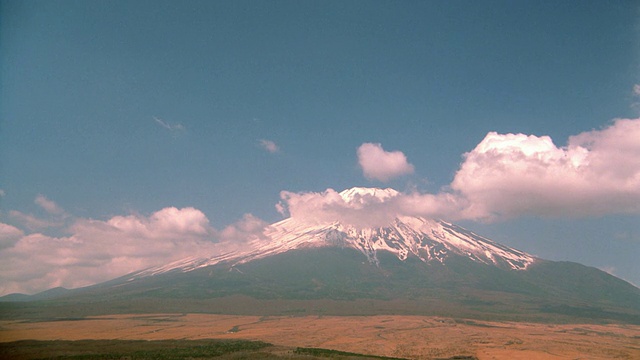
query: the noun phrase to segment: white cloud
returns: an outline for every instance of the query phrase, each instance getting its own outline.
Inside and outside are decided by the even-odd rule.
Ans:
[[[4,197],[6,194],[6,192],[2,189],[0,189],[0,197]]]
[[[371,196],[359,197],[351,201],[343,198],[335,189],[328,189],[323,192],[307,192],[295,193],[285,191],[281,192],[281,201],[277,207],[282,213],[307,223],[318,224],[337,221],[356,227],[372,227],[385,226],[391,223],[396,217],[405,215],[438,218],[444,217],[448,219],[458,218],[465,205],[464,201],[450,194],[442,193],[438,195],[413,193],[405,194],[396,192],[390,196],[382,198]]]
[[[368,223],[385,223],[389,221],[389,216],[393,214],[385,208],[377,211],[375,202],[348,202],[343,199],[338,192],[333,189],[328,189],[323,192],[307,192],[295,193],[286,191],[282,191],[280,195],[281,197],[280,210],[289,214],[292,218],[311,223],[319,223],[332,222],[338,220],[348,224],[356,224],[360,225],[365,218]]]
[[[166,129],[173,132],[179,132],[184,131],[186,130],[184,126],[182,124],[178,123],[172,124],[154,116],[153,118],[157,124]]]
[[[413,165],[407,162],[406,156],[400,151],[393,151],[389,152],[385,151],[379,143],[363,143],[357,150],[359,164],[363,171],[364,176],[368,178],[386,182],[393,178],[404,175],[413,173],[414,169]]]
[[[107,221],[106,224],[112,228],[126,234],[143,238],[152,239],[162,239],[173,238],[178,236],[192,238],[207,237],[212,235],[216,232],[210,227],[208,218],[199,210],[190,207],[179,209],[172,207],[168,207],[154,213],[150,217],[145,217],[140,215],[116,216]],[[83,225],[87,223],[84,219],[76,223],[72,229],[76,233],[82,233]],[[90,223],[95,223],[95,221],[87,221]],[[92,225],[88,228],[94,228]]]
[[[619,119],[607,128],[583,133],[570,137],[566,147],[557,147],[549,137],[518,134],[505,134],[489,133],[475,149],[465,155],[465,159],[451,184],[451,188],[469,202],[469,208],[465,209],[465,216],[474,219],[501,219],[525,215],[548,216],[596,216],[614,213],[640,213],[640,119]]]
[[[280,150],[277,144],[273,141],[264,139],[260,139],[258,142],[261,147],[270,153],[275,153],[279,151]]]
[[[115,216],[105,221],[77,218],[68,229],[69,236],[54,237],[38,233],[26,234],[13,226],[0,223],[0,295],[15,292],[32,293],[58,286],[71,288],[89,285],[119,277],[131,272],[192,256],[203,256],[214,255],[236,246],[241,246],[245,237],[252,239],[267,224],[248,213],[237,223],[229,226],[220,232],[211,226],[207,217],[199,210],[191,207],[183,208],[167,207],[147,216],[136,214],[124,216]]]
[[[640,84],[636,84],[635,86],[634,84],[633,91],[635,96],[640,96]]]

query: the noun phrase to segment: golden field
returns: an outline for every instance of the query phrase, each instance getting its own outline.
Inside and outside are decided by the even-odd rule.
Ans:
[[[91,317],[69,320],[36,321],[8,320],[0,321],[0,343],[28,339],[39,340],[71,340],[94,339],[142,340],[181,339],[187,340],[204,339],[238,339],[259,340],[286,347],[314,347],[374,355],[423,359],[474,356],[481,360],[488,359],[640,359],[640,325],[548,324],[509,322],[497,322],[418,316],[330,316],[272,317],[198,314],[172,314],[144,315],[129,314]]]

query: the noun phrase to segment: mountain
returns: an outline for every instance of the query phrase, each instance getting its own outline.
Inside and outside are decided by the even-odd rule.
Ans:
[[[26,301],[43,300],[56,298],[66,294],[69,290],[65,288],[61,287],[55,287],[33,295],[29,295],[18,293],[9,294],[2,297],[0,297],[0,301],[5,302],[17,302]]]
[[[415,257],[426,263],[435,262],[445,263],[448,257],[455,255],[467,257],[473,261],[506,269],[523,270],[536,262],[536,258],[523,252],[501,245],[448,222],[417,217],[398,216],[388,226],[369,228],[363,228],[347,225],[338,220],[326,222],[312,222],[291,217],[269,226],[264,233],[264,238],[256,238],[244,248],[212,257],[197,257],[185,259],[159,267],[148,269],[132,275],[131,280],[172,271],[190,271],[224,262],[236,265],[298,249],[326,247],[352,248],[361,252],[371,264],[380,265],[378,257],[379,252],[393,253],[399,260],[405,261],[408,257]],[[398,195],[397,191],[390,189],[354,188],[343,191],[339,194],[347,204],[360,204],[371,203],[372,199],[380,203]]]
[[[497,243],[445,221],[398,215],[384,226],[362,227],[335,219],[294,216],[267,227],[263,233],[235,249],[212,256],[194,257],[136,272],[108,282],[84,288],[50,293],[31,302],[0,303],[0,312],[10,317],[75,316],[105,314],[117,312],[207,312],[264,315],[334,314],[338,315],[413,314],[492,319],[540,321],[624,322],[640,324],[640,289],[600,270],[574,263],[547,261]],[[361,209],[391,201],[399,194],[393,189],[352,188],[338,194],[347,207]]]

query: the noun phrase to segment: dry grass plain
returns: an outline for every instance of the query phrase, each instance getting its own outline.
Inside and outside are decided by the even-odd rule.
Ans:
[[[44,340],[120,339],[124,340],[199,339],[238,339],[259,340],[288,347],[315,347],[366,354],[420,359],[449,358],[456,356],[474,356],[481,360],[488,359],[640,359],[640,326],[629,325],[552,324],[477,321],[421,316],[340,316],[268,317],[198,314],[174,314],[140,315],[134,314],[90,317],[72,320],[35,321],[5,320],[0,322],[0,343],[27,339]]]

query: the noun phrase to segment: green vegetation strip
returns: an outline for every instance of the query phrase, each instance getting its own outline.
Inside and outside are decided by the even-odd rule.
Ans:
[[[310,355],[318,357],[342,358],[347,357],[355,357],[371,359],[404,360],[403,358],[388,357],[368,355],[327,349],[317,348],[302,348],[298,347],[294,352],[295,354],[306,355]]]
[[[227,360],[252,359],[273,360],[307,360],[332,358],[333,359],[402,359],[396,358],[361,354],[318,348],[304,348],[288,349],[259,341],[210,339],[212,340],[158,340],[154,341],[134,340],[88,340],[68,341],[64,340],[48,341],[25,340],[12,342],[0,343],[0,359],[25,360],[47,359],[66,360],[173,360],[183,359],[202,360],[206,359]]]
[[[71,359],[75,360],[84,359],[124,359],[137,360],[156,359],[160,360],[187,359],[204,359],[222,356],[228,354],[240,352],[252,352],[272,346],[268,343],[257,341],[231,340],[196,340],[192,341],[170,340],[152,341],[122,340],[91,340],[69,341],[39,341],[28,340],[8,343],[0,343],[0,359]]]

